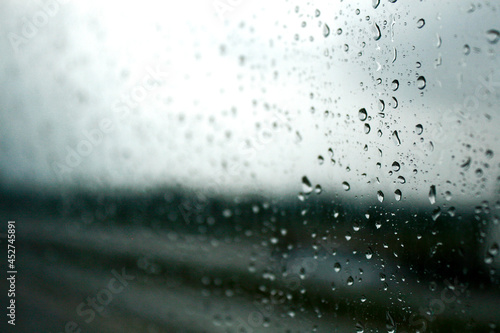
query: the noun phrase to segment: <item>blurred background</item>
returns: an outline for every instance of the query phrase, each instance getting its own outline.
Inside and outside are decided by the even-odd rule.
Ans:
[[[499,70],[500,4],[494,1],[408,2],[394,0],[334,1],[191,0],[161,4],[151,0],[114,3],[43,0],[24,2],[5,0],[0,3],[0,241],[4,255],[0,266],[7,276],[8,221],[16,221],[16,326],[9,325],[3,313],[1,332],[500,332],[499,244],[500,232]],[[9,282],[2,278],[0,302],[7,308]]]

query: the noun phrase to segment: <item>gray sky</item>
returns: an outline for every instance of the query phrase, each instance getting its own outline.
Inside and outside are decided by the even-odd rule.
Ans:
[[[314,186],[320,184],[324,195],[342,194],[374,201],[382,190],[386,202],[396,202],[395,191],[400,190],[404,200],[426,201],[430,186],[435,184],[441,202],[448,190],[457,201],[497,197],[499,166],[498,138],[500,83],[497,36],[489,30],[500,30],[497,8],[481,2],[472,9],[469,2],[404,4],[384,1],[375,9],[370,1],[341,3],[320,0],[311,5],[296,1],[243,1],[221,1],[228,9],[220,19],[211,1],[188,1],[159,4],[149,1],[114,4],[95,1],[67,3],[43,10],[36,2],[24,6],[15,1],[3,1],[0,6],[1,20],[0,95],[1,176],[3,184],[15,187],[22,183],[48,188],[60,186],[100,188],[158,186],[180,184],[187,188],[233,193],[250,192],[298,195],[304,174]],[[367,110],[367,120],[360,120],[359,109]],[[419,90],[420,76],[425,77],[426,87]],[[342,183],[349,182],[350,190],[345,192]],[[385,104],[382,118],[380,100]],[[381,39],[373,38],[380,29]],[[486,78],[499,84],[488,85]],[[324,37],[326,23],[330,34]],[[29,31],[31,23],[40,25]],[[331,163],[330,148],[336,163]]]

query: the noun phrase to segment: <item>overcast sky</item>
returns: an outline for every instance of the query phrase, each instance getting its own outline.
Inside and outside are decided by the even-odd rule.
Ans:
[[[428,200],[429,187],[435,184],[440,201],[448,190],[456,201],[498,197],[499,156],[498,141],[500,78],[498,71],[498,6],[426,2],[413,5],[383,1],[374,9],[370,1],[340,3],[321,0],[308,5],[299,1],[181,1],[159,4],[153,1],[125,2],[118,6],[97,1],[59,3],[42,9],[35,1],[24,6],[13,0],[1,3],[0,114],[1,179],[4,185],[14,187],[26,184],[48,189],[60,186],[102,188],[180,185],[184,187],[228,193],[284,193],[294,195],[303,190],[301,178],[306,175],[313,186],[320,184],[324,195],[342,194],[376,200],[378,191],[384,192],[386,202],[396,202],[395,190],[401,190],[403,200]]]

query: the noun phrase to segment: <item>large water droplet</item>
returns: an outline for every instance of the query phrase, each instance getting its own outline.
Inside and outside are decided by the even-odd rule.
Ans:
[[[399,163],[395,161],[394,163],[393,161],[392,168],[395,172],[396,172],[400,170],[400,165]]]
[[[339,264],[338,262],[334,264],[334,271],[338,273],[339,271],[340,273],[341,267],[340,262]]]
[[[380,3],[380,0],[372,0],[372,5],[375,10],[379,5]]]

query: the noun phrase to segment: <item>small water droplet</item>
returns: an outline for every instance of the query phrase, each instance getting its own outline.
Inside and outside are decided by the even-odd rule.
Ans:
[[[316,9],[315,12],[315,16],[318,17],[319,17],[321,13],[319,9]]]
[[[392,85],[391,88],[394,92],[395,91],[399,88],[399,81],[396,79],[392,81]]]
[[[385,102],[383,100],[379,100],[379,105],[378,103],[379,109],[379,111],[382,112],[385,110]]]
[[[379,26],[375,23],[373,23],[372,28],[373,39],[376,41],[380,40],[381,36],[381,32]]]
[[[349,276],[347,279],[347,284],[348,286],[352,286],[354,282],[354,280],[352,276]]]
[[[465,55],[469,55],[471,50],[470,46],[467,44],[465,44],[463,48],[463,51]]]
[[[318,183],[315,188],[315,193],[319,195],[320,194],[322,193],[322,188]]]
[[[364,126],[364,133],[366,134],[370,133],[371,127],[370,129],[370,125],[365,123]]]
[[[373,255],[373,250],[369,247],[365,254],[366,258],[367,259],[371,259]]]
[[[334,264],[334,270],[336,273],[340,272],[341,268],[340,262],[339,264],[338,262]]]
[[[398,189],[394,192],[395,194],[395,200],[397,201],[401,201],[402,196],[402,192]]]
[[[375,9],[379,6],[380,2],[380,0],[372,0],[372,7]]]
[[[423,132],[423,125],[419,124],[418,123],[415,127],[415,131],[417,135],[421,135]]]
[[[358,116],[361,121],[365,121],[367,118],[367,112],[365,108],[363,108],[358,111]]]
[[[324,24],[323,29],[323,34],[325,38],[329,36],[330,32],[330,29],[328,25],[326,24]]]
[[[424,76],[419,76],[417,80],[417,85],[418,89],[423,90],[426,86],[426,80]]]
[[[340,35],[342,34],[342,29],[340,28],[337,29],[337,34]]]
[[[349,183],[344,181],[342,184],[342,186],[345,191],[349,191],[350,190],[350,186]]]
[[[424,28],[425,22],[425,20],[422,18],[418,20],[417,22],[417,26],[420,30],[423,26]]]
[[[392,136],[393,141],[396,145],[397,146],[401,145],[401,141],[400,139],[397,131],[393,131]]]
[[[402,176],[398,176],[398,177],[397,179],[400,184],[402,184],[406,183],[406,181],[404,177]]]
[[[382,203],[384,200],[384,194],[383,192],[379,190],[377,193],[377,197],[378,201]]]
[[[304,194],[308,194],[312,192],[313,190],[312,185],[308,178],[305,176],[303,176],[302,179],[302,190]]]
[[[323,165],[324,163],[324,157],[320,155],[317,157],[318,163],[319,165]]]
[[[491,29],[487,31],[486,35],[487,39],[490,44],[496,44],[500,39],[500,35],[499,31],[494,29]]]
[[[429,200],[431,204],[435,204],[436,200],[436,189],[435,185],[431,185],[433,186],[430,186],[429,195],[428,193]]]
[[[398,171],[400,170],[400,165],[399,163],[395,161],[394,163],[393,161],[392,168],[393,170],[397,172]]]

